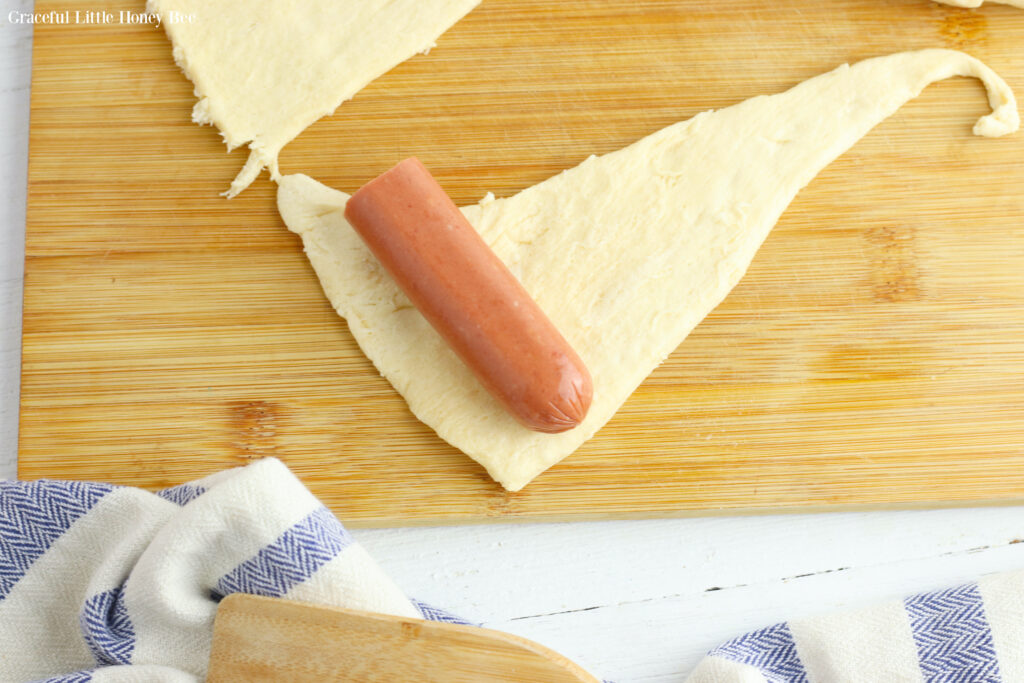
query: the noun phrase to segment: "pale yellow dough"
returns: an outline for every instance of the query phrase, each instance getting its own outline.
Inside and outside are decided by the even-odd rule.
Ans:
[[[330,113],[373,80],[415,54],[429,51],[435,40],[481,1],[477,0],[259,0],[240,1],[182,0],[148,0],[147,11],[159,15],[173,46],[173,58],[193,84],[198,100],[191,116],[195,123],[216,125],[230,150],[247,143],[250,149],[248,160],[225,194],[230,198],[242,191],[268,166],[275,181],[280,178],[276,158],[283,147],[313,122]],[[191,14],[191,22],[180,19]]]
[[[976,8],[981,7],[985,0],[936,0],[936,2],[958,7],[969,8]],[[988,0],[993,4],[998,3],[1008,5],[1015,7],[1024,8],[1024,0]]]
[[[342,216],[348,196],[300,174],[281,178],[278,207],[289,228],[302,236],[306,252],[332,304],[345,319],[362,349],[407,401],[414,414],[446,440],[482,464],[507,489],[516,490],[571,453],[600,429],[653,369],[662,362],[739,281],[766,236],[798,191],[829,163],[928,84],[952,76],[973,76],[984,81],[993,113],[976,122],[975,134],[1001,136],[1018,129],[1019,119],[1012,91],[993,71],[971,56],[951,50],[924,50],[871,59],[818,76],[782,94],[756,98],[670,126],[623,149],[585,162],[507,199],[486,198],[462,211],[519,279],[579,353],[593,375],[595,395],[589,415],[579,428],[557,435],[539,434],[520,426],[484,390],[393,283]]]

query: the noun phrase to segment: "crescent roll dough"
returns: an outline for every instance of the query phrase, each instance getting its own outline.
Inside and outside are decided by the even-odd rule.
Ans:
[[[985,0],[935,0],[938,2],[956,7],[971,8],[977,8],[982,6]],[[989,0],[993,3],[998,3],[1008,5],[1015,7],[1024,8],[1024,0]]]
[[[216,125],[230,150],[247,143],[250,149],[248,160],[225,194],[230,198],[242,191],[268,166],[275,181],[280,178],[276,158],[283,147],[317,119],[329,114],[373,80],[414,55],[429,50],[438,37],[477,5],[481,0],[311,0],[283,3],[272,0],[221,1],[201,0],[148,0],[147,12],[159,15],[173,46],[174,60],[194,85],[198,100],[191,115],[194,123]]]
[[[842,66],[777,95],[759,97],[667,127],[619,151],[594,158],[506,199],[486,198],[462,211],[576,349],[594,376],[594,400],[588,416],[579,427],[559,435],[538,434],[518,424],[479,384],[390,279],[342,216],[348,196],[300,174],[281,179],[277,205],[288,227],[298,235],[328,297],[374,365],[406,399],[413,413],[446,440],[483,465],[506,489],[516,490],[579,447],[607,422],[641,382],[737,284],[772,227],[795,196],[823,168],[930,83],[953,76],[973,76],[984,82],[993,112],[976,122],[975,134],[1000,137],[1018,129],[1019,119],[1013,94],[1003,80],[978,60],[957,51],[939,49],[895,54]]]

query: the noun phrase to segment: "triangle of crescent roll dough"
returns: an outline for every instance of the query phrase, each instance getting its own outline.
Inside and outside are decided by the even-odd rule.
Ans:
[[[935,0],[937,2],[957,7],[970,8],[976,8],[980,7],[984,4],[985,0]],[[989,0],[993,3],[1003,4],[1015,7],[1024,8],[1024,0]]]
[[[976,122],[975,134],[998,137],[1018,129],[1019,118],[1013,94],[1003,80],[981,62],[960,52],[939,49],[895,54],[840,67],[774,96],[759,97],[670,126],[616,152],[586,160],[578,166],[503,200],[490,197],[462,211],[579,353],[594,377],[594,402],[582,425],[559,435],[535,433],[519,425],[483,389],[386,274],[342,216],[348,196],[302,175],[284,176],[278,190],[278,207],[288,227],[298,235],[327,295],[368,357],[407,401],[414,414],[447,441],[478,461],[506,489],[517,490],[595,435],[655,367],[662,362],[739,281],[764,239],[798,191],[829,163],[931,82],[953,76],[973,76],[984,81],[993,112]]]
[[[310,0],[284,4],[271,0],[220,2],[208,0],[148,0],[147,12],[159,15],[173,46],[173,58],[194,85],[198,100],[191,116],[195,123],[216,125],[230,150],[248,142],[251,155],[225,194],[231,198],[243,190],[268,166],[275,181],[280,178],[276,158],[283,147],[313,122],[330,113],[373,80],[414,55],[428,51],[438,37],[477,5],[481,0]],[[193,21],[175,20],[175,16],[193,15]]]

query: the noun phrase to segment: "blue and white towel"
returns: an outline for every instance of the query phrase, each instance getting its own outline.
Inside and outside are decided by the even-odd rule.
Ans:
[[[162,683],[201,681],[207,669],[214,617],[220,597],[240,592],[451,622],[451,615],[407,599],[335,518],[277,459],[267,459],[155,494],[134,488],[70,481],[0,482],[0,682],[46,681],[69,683],[121,681]]]
[[[818,682],[941,683],[1024,683],[1024,571],[993,575],[968,585],[920,594],[852,611],[782,623],[743,635],[711,651],[686,683],[814,683]]]
[[[340,524],[278,460],[267,459],[155,494],[132,488],[80,482],[0,482],[0,681],[107,682],[194,682],[205,676],[218,600],[232,591],[444,621],[458,621],[457,617],[406,598]],[[970,585],[893,601],[858,611],[780,624],[744,635],[712,651],[688,679],[689,683],[890,682],[901,681],[975,683],[1024,681],[1024,574],[1003,574]]]

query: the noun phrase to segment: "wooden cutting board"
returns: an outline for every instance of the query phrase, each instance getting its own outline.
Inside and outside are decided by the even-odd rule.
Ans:
[[[174,65],[162,29],[119,25],[37,26],[35,36],[25,294],[20,476],[95,479],[157,488],[271,455],[282,459],[342,518],[354,526],[856,507],[1024,502],[1024,134],[998,140],[974,138],[969,129],[987,107],[980,85],[964,78],[937,84],[877,129],[815,180],[790,207],[739,286],[645,383],[595,439],[519,493],[505,493],[475,464],[420,424],[362,354],[325,299],[296,237],[285,229],[275,209],[273,184],[264,177],[231,202],[218,196],[244,163],[244,149],[227,155],[215,130],[191,125],[192,88]],[[1024,11],[996,5],[972,12],[915,0],[560,0],[486,0],[440,40],[434,50],[394,69],[286,147],[280,166],[349,191],[406,155],[418,154],[460,204],[516,192],[596,153],[609,152],[676,121],[759,94],[775,93],[845,62],[913,48],[961,48],[983,59],[1024,96]],[[36,12],[88,6],[86,2],[40,0]],[[107,11],[140,10],[143,3],[110,0]]]

